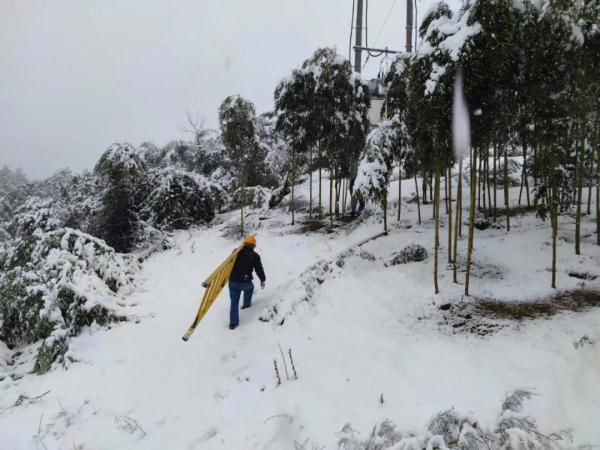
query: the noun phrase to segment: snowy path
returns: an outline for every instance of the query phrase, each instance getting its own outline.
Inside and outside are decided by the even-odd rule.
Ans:
[[[600,342],[600,311],[533,322],[520,329],[508,329],[486,339],[439,330],[435,304],[460,297],[461,287],[450,283],[451,274],[442,263],[442,295],[433,298],[430,261],[386,268],[380,262],[369,264],[359,259],[349,259],[342,277],[325,280],[313,304],[280,326],[257,321],[265,305],[276,303],[288,293],[281,290],[319,258],[327,258],[381,229],[379,224],[369,221],[351,233],[296,235],[288,228],[268,227],[258,233],[258,246],[267,274],[267,289],[256,291],[253,308],[241,312],[241,326],[233,332],[227,329],[228,299],[225,290],[187,344],[180,339],[195,314],[202,291],[199,283],[237,244],[221,236],[220,228],[176,234],[176,248],[152,257],[143,265],[141,289],[129,300],[141,322],[120,324],[109,330],[97,329],[72,340],[71,354],[78,360],[66,370],[57,369],[42,377],[30,376],[11,385],[0,386],[0,405],[11,405],[20,392],[32,396],[51,390],[38,404],[22,406],[0,416],[0,450],[41,449],[289,449],[296,442],[336,449],[336,433],[349,421],[354,429],[368,433],[375,424],[389,418],[403,430],[419,433],[435,413],[452,407],[464,413],[472,412],[483,424],[494,424],[503,396],[516,388],[528,388],[540,395],[526,405],[544,432],[573,427],[577,443],[600,443],[597,419],[600,415],[600,345],[575,349],[572,344],[584,334]],[[516,299],[547,292],[547,236],[530,220],[515,219],[515,233],[505,240],[503,231],[480,232],[476,241],[477,262],[502,269],[504,279],[476,280],[476,293]],[[366,244],[365,249],[379,257],[414,241],[431,247],[431,225],[404,230],[394,229],[391,235]],[[286,381],[278,346],[286,352],[291,347],[299,379]],[[564,247],[560,252],[562,269],[579,264]],[[598,262],[600,253],[586,244],[582,261]],[[277,388],[272,359],[278,358],[283,384]],[[564,288],[576,284],[562,270],[558,280]],[[414,224],[414,205],[407,206],[406,215]]]

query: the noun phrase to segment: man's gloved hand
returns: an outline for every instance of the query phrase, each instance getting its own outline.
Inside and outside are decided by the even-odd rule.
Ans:
[[[264,289],[265,288],[265,284],[266,282],[265,281],[261,281],[261,288]]]

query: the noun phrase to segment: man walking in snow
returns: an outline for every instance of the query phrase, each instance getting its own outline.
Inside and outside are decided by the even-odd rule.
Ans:
[[[248,235],[244,240],[244,246],[239,253],[235,262],[230,276],[229,287],[231,303],[230,310],[230,321],[229,328],[233,331],[239,324],[239,302],[242,291],[244,294],[242,309],[250,308],[254,288],[252,272],[255,271],[261,282],[261,287],[264,288],[266,279],[260,257],[254,250],[256,243],[256,238],[252,235]]]

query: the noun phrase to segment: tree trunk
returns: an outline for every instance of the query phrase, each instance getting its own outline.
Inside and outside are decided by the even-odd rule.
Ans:
[[[398,170],[399,170],[398,189],[398,195],[399,193],[398,202],[398,213],[397,218],[398,222],[400,222],[401,216],[401,206],[402,186],[401,184],[402,180],[401,165],[399,165]]]
[[[459,229],[461,228],[460,219],[461,221],[462,199],[462,158],[459,162],[459,173],[457,193],[456,199],[456,212],[455,214],[456,218],[454,234],[454,241],[453,250],[454,252],[452,260],[453,260],[453,279],[454,283],[458,283],[457,278],[457,267],[458,263],[457,256],[457,248],[459,233]]]
[[[444,179],[445,197],[445,212],[447,216],[449,208],[448,201],[448,183],[449,179],[446,173]]]
[[[290,224],[294,225],[295,223],[295,183],[292,182],[291,191],[291,207],[292,223]]]
[[[496,220],[497,212],[497,147],[494,141],[493,148],[493,211],[494,221]]]
[[[470,199],[468,241],[466,270],[465,285],[465,295],[469,296],[469,285],[471,266],[473,246],[474,230],[476,199],[477,178],[476,163],[476,152],[473,150],[471,161]]]
[[[598,145],[596,154],[597,158],[596,165],[597,174],[596,185],[596,223],[597,245],[600,245],[600,145],[596,144]]]
[[[343,218],[345,214],[346,204],[346,190],[347,188],[346,183],[346,179],[342,179],[341,186],[341,214]]]
[[[329,209],[330,223],[333,227],[333,183],[334,171],[333,167],[330,167],[329,176]]]
[[[440,201],[441,193],[440,178],[440,174],[439,159],[436,163],[435,174],[435,188],[434,203],[433,207],[435,212],[435,227],[434,250],[434,278],[435,294],[439,294],[438,277],[439,251],[439,246],[440,241],[439,237],[440,219]]]
[[[581,130],[580,139],[578,145],[578,156],[577,183],[576,212],[575,235],[575,251],[576,255],[580,255],[580,239],[581,219],[583,180],[583,175],[585,151],[584,141],[583,138],[585,134],[582,127]]]
[[[313,206],[312,208],[313,190],[313,174],[312,167],[313,169],[312,158],[313,151],[312,146],[311,146],[309,150],[309,219],[312,219],[312,212]]]
[[[518,200],[518,206],[521,206],[522,193],[524,188],[525,176],[525,163],[523,163],[522,167],[520,184]],[[522,138],[523,158],[524,162],[525,161],[525,157],[526,147],[524,142],[524,138]]]
[[[320,144],[320,141],[317,142],[318,148],[318,152],[319,162],[318,160],[319,168],[319,174],[318,203],[318,219],[322,219],[322,152]]]
[[[291,186],[291,205],[292,225],[296,224],[295,223],[295,190],[296,178],[295,155],[295,150],[292,149],[291,158],[291,171],[292,175]]]
[[[422,195],[423,205],[427,204],[428,203],[427,198],[427,174],[426,171],[423,175],[422,186]]]
[[[537,169],[538,167],[538,153],[537,148],[538,150],[538,145],[535,139],[536,135],[536,133],[534,133],[534,138],[532,142],[533,150],[534,151],[533,158],[533,167]],[[538,182],[536,174],[536,170],[534,170],[533,180],[534,182],[534,186],[538,186]]]
[[[448,179],[448,193],[449,191],[448,200],[448,208],[447,212],[448,216],[448,261],[449,265],[453,261],[452,254],[452,247],[453,249],[452,242],[452,185],[451,181],[452,177],[452,167],[449,167],[448,170],[447,181]]]
[[[590,155],[590,169],[589,184],[588,189],[587,210],[587,215],[591,215],[591,203],[592,193],[593,189],[592,189],[594,177],[594,159],[593,150]]]
[[[416,174],[414,178],[415,184],[416,195],[418,214],[418,223],[420,224],[422,223],[421,218],[420,202],[419,197],[418,184],[417,177]],[[599,240],[599,244],[600,246],[600,242]]]
[[[433,203],[433,196],[434,192],[433,187],[433,180],[434,176],[433,172],[429,174],[428,175],[428,179],[429,195],[429,199],[430,203]]]
[[[509,199],[509,189],[508,166],[508,145],[504,150],[504,194],[505,200],[504,198],[506,217],[506,222],[507,232],[511,231],[510,230],[510,222]]]
[[[491,187],[490,176],[489,154],[489,151],[488,149],[486,160],[486,179],[487,195],[488,203],[487,201],[488,210],[488,214],[490,214],[491,216],[492,210]]]
[[[551,287],[556,289],[556,254],[557,234],[558,230],[557,207],[557,198],[554,198],[551,207],[552,238],[552,278]],[[557,197],[555,193],[553,193],[553,197]],[[557,190],[553,187],[553,191]]]
[[[240,231],[241,237],[244,237],[244,215],[243,210],[244,212],[245,196],[245,174],[243,170],[241,172],[242,177],[241,182],[241,222]]]
[[[481,175],[481,184],[483,192],[482,191],[483,203],[483,210],[486,217],[487,217],[487,212],[486,191],[486,183],[488,179],[487,174],[487,162],[489,159],[489,152],[490,151],[486,150],[485,154],[482,154],[482,160],[483,172]]]
[[[334,180],[335,193],[334,191],[335,197],[334,196],[335,200],[334,202],[335,208],[335,217],[339,219],[340,207],[339,203],[340,195],[340,181],[341,180],[338,179]]]
[[[382,201],[383,211],[383,215],[384,231],[386,232],[388,231],[387,224],[387,198],[388,194],[387,189],[386,189],[383,195],[384,195],[383,202]]]
[[[478,166],[477,179],[478,180],[477,187],[477,209],[480,210],[482,209],[481,202],[481,182],[483,177],[481,177],[482,165],[482,159],[484,158],[480,158],[478,162]]]

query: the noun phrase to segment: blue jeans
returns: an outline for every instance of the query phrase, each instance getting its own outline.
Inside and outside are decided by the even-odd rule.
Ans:
[[[250,307],[254,288],[254,284],[250,281],[248,282],[229,282],[229,289],[231,302],[230,313],[230,325],[239,325],[239,300],[242,292],[244,292],[243,305],[245,307]]]

